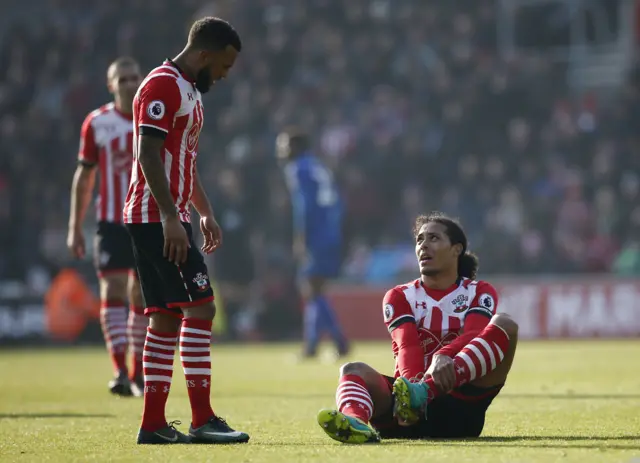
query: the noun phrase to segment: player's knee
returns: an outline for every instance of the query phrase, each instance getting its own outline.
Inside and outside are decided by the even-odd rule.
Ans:
[[[150,319],[149,326],[152,330],[163,333],[173,333],[178,331],[180,327],[181,323],[180,319],[174,316],[165,313],[159,312],[155,312],[150,315]]]
[[[127,284],[125,280],[119,276],[112,276],[110,277],[104,277],[100,279],[100,297],[102,301],[122,302],[126,299],[127,293]]]
[[[129,283],[128,292],[129,299],[130,303],[136,306],[140,307],[143,305],[141,288],[139,283],[137,279],[131,278]]]
[[[215,302],[211,301],[198,306],[191,307],[187,308],[183,308],[183,312],[186,318],[194,318],[206,320],[213,320],[215,316],[216,312]]]
[[[364,377],[368,369],[372,369],[368,365],[362,362],[349,362],[341,366],[340,371],[340,376],[349,375],[354,375]]]
[[[491,323],[496,325],[503,329],[511,339],[517,338],[518,334],[518,325],[516,321],[512,317],[505,313],[500,313],[493,316]]]

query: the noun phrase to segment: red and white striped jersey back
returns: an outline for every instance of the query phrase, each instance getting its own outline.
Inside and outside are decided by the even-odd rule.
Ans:
[[[126,197],[129,184],[133,152],[132,144],[133,136],[132,116],[124,114],[117,110],[114,103],[109,103],[90,113],[85,119],[82,126],[80,145],[78,156],[79,161],[86,164],[97,165],[99,169],[99,187],[96,202],[96,220],[117,223],[122,223],[122,208]]]
[[[404,321],[415,322],[418,329],[419,339],[424,351],[425,371],[428,367],[434,354],[441,348],[453,342],[463,330],[465,318],[470,311],[483,313],[490,317],[495,314],[497,306],[497,295],[493,286],[486,282],[461,278],[456,284],[445,290],[434,290],[425,288],[420,279],[391,289],[386,294],[383,301],[383,315],[386,326],[391,331]],[[393,342],[392,348],[395,357],[398,351],[398,346]],[[398,372],[396,364],[396,377]]]
[[[148,223],[161,221],[160,213],[143,174],[138,158],[138,139],[145,130],[160,132],[165,135],[164,147],[160,154],[178,215],[182,222],[190,222],[190,214],[199,137],[203,122],[203,108],[201,94],[196,88],[194,82],[169,61],[165,61],[161,66],[151,71],[141,84],[134,99],[134,154],[131,181],[123,214],[125,223]]]

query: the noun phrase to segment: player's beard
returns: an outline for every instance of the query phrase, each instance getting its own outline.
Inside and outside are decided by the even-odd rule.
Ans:
[[[197,73],[195,85],[198,90],[203,94],[207,93],[210,89],[212,84],[211,74],[209,68],[203,68]]]
[[[420,268],[420,273],[422,276],[433,277],[437,275],[441,272],[441,270],[437,268],[422,268],[421,270]]]

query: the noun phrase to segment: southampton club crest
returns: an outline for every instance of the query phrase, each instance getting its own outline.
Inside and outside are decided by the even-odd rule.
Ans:
[[[454,313],[460,313],[466,311],[468,308],[468,297],[465,295],[461,294],[451,301],[454,306]]]
[[[200,292],[204,292],[208,290],[210,286],[209,284],[209,280],[208,275],[201,272],[200,272],[196,274],[196,276],[192,279],[193,283],[197,285],[198,289]]]

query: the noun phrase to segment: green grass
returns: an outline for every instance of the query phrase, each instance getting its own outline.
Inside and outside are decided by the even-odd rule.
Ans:
[[[214,347],[213,403],[215,409],[234,426],[252,434],[251,443],[240,446],[138,446],[134,445],[142,403],[140,399],[118,399],[107,394],[106,385],[110,371],[107,356],[99,349],[0,351],[0,461],[102,461],[161,462],[186,461],[303,463],[308,462],[463,462],[628,462],[640,459],[640,341],[559,342],[521,343],[512,372],[506,387],[490,408],[483,436],[476,441],[386,441],[376,446],[345,446],[330,440],[315,423],[315,415],[320,408],[333,406],[338,365],[319,362],[296,364],[292,358],[298,346],[278,346]],[[180,367],[174,374],[173,390],[168,404],[168,418],[183,420],[182,431],[186,430],[189,422],[189,407]],[[352,358],[364,361],[385,372],[392,372],[392,359],[389,347],[384,344],[359,344]]]

